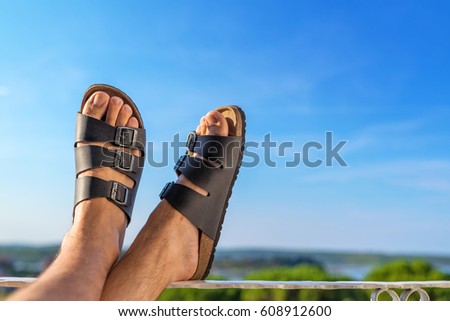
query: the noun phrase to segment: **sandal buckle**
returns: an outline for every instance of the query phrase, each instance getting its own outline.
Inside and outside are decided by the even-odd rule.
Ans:
[[[113,182],[111,191],[111,195],[110,198],[115,202],[120,205],[127,205],[128,201],[128,196],[129,192],[127,187],[117,182]]]
[[[169,189],[174,183],[175,182],[168,182],[163,188],[159,195],[160,199],[161,199],[165,198]]]
[[[193,152],[195,147],[196,147],[197,140],[197,136],[198,136],[196,132],[195,131],[191,131],[188,135],[186,143],[186,149],[189,151]]]
[[[182,156],[178,159],[178,160],[174,167],[174,169],[178,174],[179,170],[179,169],[184,162],[187,157],[187,154],[186,154]]]
[[[137,130],[133,128],[127,127],[122,127],[120,126],[116,128],[115,137],[115,144],[122,147],[127,147],[131,148],[136,146],[137,134]]]
[[[126,171],[131,171],[134,158],[132,154],[125,152],[121,150],[116,150],[115,155],[114,163],[114,167]]]

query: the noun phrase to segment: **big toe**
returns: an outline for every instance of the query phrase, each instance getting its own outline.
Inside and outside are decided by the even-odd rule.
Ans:
[[[200,135],[228,136],[229,130],[227,120],[218,110],[214,110],[209,112],[202,118],[199,126],[198,131]]]
[[[84,105],[82,112],[82,114],[84,114],[97,119],[102,119],[106,113],[110,97],[109,96],[109,95],[104,92],[99,91],[94,93],[88,98],[88,99]]]

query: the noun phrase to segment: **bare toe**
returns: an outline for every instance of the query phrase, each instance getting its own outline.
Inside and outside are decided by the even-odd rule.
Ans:
[[[92,94],[86,102],[81,113],[97,119],[102,119],[107,109],[109,101],[109,95],[103,92],[99,91]]]
[[[139,123],[136,117],[130,117],[126,125],[127,127],[138,128],[139,128]]]
[[[214,110],[207,113],[203,120],[205,124],[205,133],[202,134],[204,135],[227,136],[229,131],[228,124],[228,123],[223,115],[219,111],[215,110]]]
[[[126,104],[124,105],[123,105],[118,115],[116,122],[116,126],[126,126],[129,120],[133,113],[133,112],[130,106]]]
[[[115,126],[120,111],[123,105],[123,101],[121,98],[113,96],[110,100],[109,105],[106,116],[106,123],[107,123],[112,126]]]
[[[198,134],[201,135],[206,135],[206,128],[205,117],[203,117],[200,119],[200,123],[198,127],[199,131],[198,129]]]

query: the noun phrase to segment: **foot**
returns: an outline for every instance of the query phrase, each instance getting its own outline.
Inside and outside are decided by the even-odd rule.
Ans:
[[[81,202],[76,207],[74,213],[74,223],[65,236],[59,254],[53,263],[39,276],[38,280],[29,286],[18,291],[8,299],[13,300],[99,300],[107,277],[119,254],[127,221],[125,214],[116,206],[104,198],[96,198]],[[111,97],[103,92],[95,92],[87,101],[81,113],[103,121],[114,126],[121,126],[138,127],[138,120],[132,116],[132,109],[117,97]],[[79,176],[95,176],[105,180],[114,180],[131,187],[133,183],[129,178],[109,168],[101,168],[83,172]]]
[[[184,215],[177,211],[164,199],[163,202],[167,204],[171,209],[174,218],[172,224],[176,227],[185,232],[179,233],[180,238],[179,243],[174,245],[174,258],[180,258],[180,262],[175,265],[182,268],[175,272],[172,278],[171,282],[185,280],[189,280],[194,274],[196,270],[198,262],[199,231]],[[228,124],[224,116],[216,110],[208,112],[201,120],[196,130],[197,135],[227,136],[229,132]],[[209,193],[188,180],[183,174],[178,177],[177,183],[184,185],[205,196]]]
[[[102,233],[102,231],[110,231],[117,235],[115,245],[111,255],[115,260],[119,254],[122,246],[124,234],[127,222],[125,214],[116,206],[105,198],[95,198],[79,203],[76,207],[74,213],[74,227],[80,227],[82,232],[85,228],[89,229],[91,234],[98,229],[98,233]],[[112,126],[125,126],[135,128],[139,127],[138,120],[133,116],[133,112],[130,106],[124,103],[122,99],[116,96],[111,97],[104,92],[99,91],[92,94],[86,102],[82,110],[82,114],[101,120]],[[132,179],[121,173],[111,168],[98,168],[88,170],[79,174],[78,177],[87,176],[94,176],[106,181],[116,181],[128,187],[133,187],[134,183]],[[98,143],[98,145],[111,149],[118,149],[111,144]],[[136,150],[130,151],[125,149],[126,152],[138,153]],[[78,146],[86,145],[81,142]]]
[[[125,255],[113,269],[105,284],[102,299],[107,300],[154,300],[171,283],[177,281],[188,280],[194,275],[198,263],[199,241],[199,231],[186,217],[172,207],[164,198],[152,213],[149,219]],[[211,111],[202,118],[196,131],[198,135],[216,135],[227,136],[229,131],[228,123],[222,114],[217,111]],[[195,185],[182,175],[178,179],[177,183],[182,184],[206,196],[205,191]]]

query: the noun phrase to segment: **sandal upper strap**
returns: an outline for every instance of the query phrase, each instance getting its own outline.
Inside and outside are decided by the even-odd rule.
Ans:
[[[145,148],[145,128],[118,127],[112,126],[102,121],[78,112],[77,115],[77,120],[75,144],[82,142],[100,142],[111,143],[120,147],[138,149],[143,152]]]
[[[186,143],[187,150],[202,156],[202,158],[207,160],[216,165],[222,165],[228,167],[233,167],[236,160],[236,152],[240,152],[243,139],[242,137],[234,136],[222,136],[204,135],[198,136],[194,130],[188,136]]]
[[[196,185],[211,193],[217,184],[228,184],[234,176],[235,169],[240,166],[240,162],[242,158],[242,146],[243,142],[242,137],[232,136],[197,136],[191,133],[188,138],[187,145],[188,151],[197,153],[199,156],[189,156],[188,153],[180,157],[174,168],[178,175],[182,174]]]

